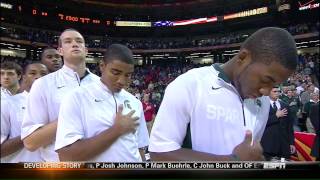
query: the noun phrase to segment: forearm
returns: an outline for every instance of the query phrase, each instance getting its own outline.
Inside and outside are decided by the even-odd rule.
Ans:
[[[182,148],[174,151],[161,153],[150,152],[151,160],[154,161],[229,161],[236,160],[230,155],[217,155],[206,153],[196,151],[188,149]]]
[[[1,158],[9,155],[16,152],[24,147],[23,144],[23,143],[20,136],[16,137],[15,138],[9,139],[3,142],[3,144],[1,144]]]
[[[145,151],[144,148],[139,148],[139,152],[142,159],[142,161],[146,161],[145,155]]]
[[[79,140],[68,146],[62,148],[56,151],[58,152],[60,161],[85,161],[90,159],[100,154],[107,149],[122,135],[118,130],[113,127],[111,127],[111,128],[104,131],[96,136],[86,139]]]
[[[56,134],[57,126],[57,120],[56,120],[38,129],[24,139],[23,140],[24,145],[28,150],[33,151],[41,147],[44,147],[54,142]]]

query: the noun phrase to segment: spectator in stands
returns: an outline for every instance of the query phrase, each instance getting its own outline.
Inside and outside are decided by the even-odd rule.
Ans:
[[[310,101],[311,96],[309,95],[314,92],[314,88],[315,89],[313,84],[309,84],[311,85],[307,85],[307,87],[305,91],[301,93],[300,97],[302,106],[302,116],[300,121],[300,125],[301,131],[307,131],[306,123],[308,116],[308,112],[304,111],[308,109],[305,108],[306,104]]]
[[[25,110],[28,94],[34,81],[39,78],[47,74],[48,71],[45,65],[38,63],[33,63],[26,66],[23,73],[22,78],[21,88],[23,91],[6,99],[7,100],[1,100],[1,163],[8,163],[31,162],[37,162],[42,161],[40,157],[40,151],[31,152],[25,148],[21,139],[21,125],[23,117]]]
[[[300,131],[300,129],[298,125],[298,113],[301,107],[300,106],[300,102],[299,97],[295,96],[295,89],[296,88],[292,87],[288,90],[287,95],[288,93],[288,101],[284,103],[287,103],[289,105],[289,109],[288,110],[291,115],[291,117],[293,121],[294,130]]]
[[[61,108],[59,114],[59,120],[55,148],[59,155],[61,161],[78,161],[101,162],[140,162],[145,159],[143,150],[149,143],[149,138],[141,102],[123,88],[130,81],[130,77],[134,70],[133,56],[131,50],[125,46],[118,44],[114,44],[109,47],[105,53],[104,59],[100,65],[101,77],[100,81],[94,82],[87,86],[78,88],[67,96],[66,100],[62,102]]]
[[[311,115],[310,110],[311,112],[311,106],[316,105],[318,104],[319,106],[319,93],[315,93],[314,92],[310,93],[310,101],[305,104],[303,112],[304,111],[306,113],[306,117],[307,117],[306,123],[307,131],[310,133],[315,133],[314,128],[312,125],[311,121],[310,120]]]
[[[16,63],[12,62],[3,62],[5,63],[1,63],[1,99],[6,98],[9,96],[11,96],[17,94],[20,88],[19,81],[21,78],[22,70],[21,66]]]
[[[54,162],[59,161],[58,155],[54,150],[54,145],[60,104],[66,95],[75,88],[83,85],[91,83],[94,81],[99,81],[99,77],[93,74],[86,68],[85,59],[87,54],[87,50],[83,36],[75,29],[65,29],[59,37],[58,46],[59,53],[63,56],[64,66],[59,70],[37,80],[32,86],[27,103],[26,112],[22,124],[21,138],[23,141],[26,148],[31,151],[34,151],[40,148],[42,159],[47,162]]]
[[[266,160],[272,160],[273,158],[278,159],[284,158],[289,159],[291,154],[295,153],[294,139],[293,124],[294,120],[292,119],[292,115],[289,109],[288,104],[279,99],[279,94],[280,90],[278,87],[274,87],[270,93],[270,109],[267,124],[262,137],[261,142]]]
[[[264,159],[259,141],[262,136],[268,117],[270,102],[267,97],[259,97],[263,95],[269,95],[272,87],[286,80],[294,71],[297,65],[297,51],[294,39],[287,31],[279,28],[264,28],[259,30],[249,37],[242,45],[239,52],[233,58],[223,65],[216,64],[209,66],[192,70],[180,76],[168,85],[164,97],[157,115],[151,132],[149,149],[152,160],[202,160],[206,161],[221,160],[262,160]],[[239,117],[244,121],[240,122]]]
[[[96,48],[104,48],[108,46],[113,43],[118,43],[125,44],[129,47],[133,49],[169,49],[174,48],[195,47],[199,47],[219,45],[223,44],[238,43],[242,42],[244,37],[252,33],[252,30],[248,30],[245,32],[239,32],[235,35],[234,33],[227,32],[218,34],[213,37],[199,38],[190,38],[166,40],[160,39],[122,39],[115,38],[109,39],[110,38],[101,37],[98,43],[96,38],[87,38],[89,47]],[[5,27],[7,29],[3,31],[3,37],[9,37],[15,39],[21,39],[28,40],[34,42],[41,42],[50,44],[56,42],[56,37],[58,34],[57,32],[41,31],[30,28]],[[319,23],[318,21],[315,25],[314,23],[310,29],[307,24],[297,24],[293,26],[289,26],[288,29],[292,35],[301,34],[309,32],[318,31],[317,26]],[[299,58],[300,63],[306,64],[305,59]],[[307,73],[310,71],[306,69]]]
[[[150,97],[150,94],[144,94],[143,98],[143,102],[142,102],[144,114],[147,125],[147,127],[149,134],[150,134],[153,122],[155,115],[155,108],[153,104],[149,101]]]
[[[41,55],[41,61],[48,69],[50,73],[59,70],[62,66],[62,61],[61,57],[59,53],[56,49],[51,47],[48,47],[44,49]]]
[[[297,94],[299,95],[307,89],[307,85],[306,82],[303,81],[297,88],[296,86]]]
[[[280,93],[279,99],[280,99],[286,103],[288,103],[289,99],[288,94],[289,89],[289,85],[286,83],[285,82],[282,86],[281,91],[281,95]]]

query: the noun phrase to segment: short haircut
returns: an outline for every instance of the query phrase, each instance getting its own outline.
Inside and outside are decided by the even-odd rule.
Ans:
[[[42,60],[44,53],[46,50],[51,50],[49,49],[58,50],[56,48],[49,46],[47,47],[46,47],[42,50],[40,58],[42,58],[39,60]]]
[[[60,35],[58,41],[58,47],[61,47],[62,45],[61,35],[65,32],[70,31],[74,31],[80,33],[78,34],[82,34],[77,30],[72,28],[67,28],[69,29],[65,29]]]
[[[125,63],[130,64],[134,64],[134,60],[132,51],[127,47],[123,45],[119,44],[113,44],[109,46],[106,51],[105,51],[103,60],[105,63],[109,63],[113,61],[114,60],[118,60]]]
[[[39,61],[36,61],[32,62],[26,65],[25,66],[23,69],[23,75],[25,75],[30,65],[36,64],[40,64],[45,66],[47,68],[44,64]]]
[[[279,63],[286,68],[291,70],[295,70],[298,62],[298,58],[296,46],[294,39],[291,34],[287,31],[283,29],[275,27],[267,27],[259,30],[254,33],[248,38],[244,42],[241,46],[241,49],[247,49],[251,54],[253,62],[262,62],[269,65],[274,61]]]
[[[22,67],[18,64],[14,62],[10,61],[6,61],[6,62],[1,63],[1,69],[6,70],[10,70],[12,69],[16,71],[17,75],[21,75],[22,73]]]

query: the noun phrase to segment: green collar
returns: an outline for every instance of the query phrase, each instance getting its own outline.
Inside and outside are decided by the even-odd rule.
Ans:
[[[225,82],[230,83],[231,83],[231,81],[220,66],[220,65],[216,63],[217,64],[213,64],[214,69],[219,72],[218,77],[224,80]]]

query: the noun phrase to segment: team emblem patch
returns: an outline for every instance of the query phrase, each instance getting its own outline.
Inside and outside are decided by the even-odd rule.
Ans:
[[[130,106],[130,101],[129,100],[125,100],[124,103],[125,108],[132,109],[131,104]]]

